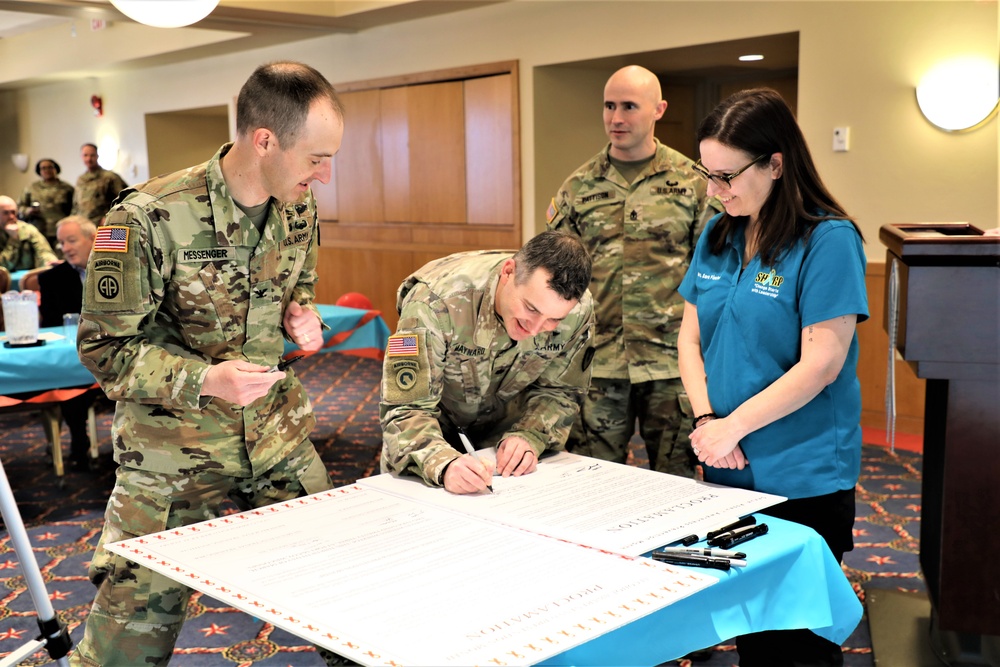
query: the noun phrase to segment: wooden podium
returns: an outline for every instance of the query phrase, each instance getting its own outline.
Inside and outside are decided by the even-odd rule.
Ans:
[[[884,225],[879,238],[887,247],[884,327],[890,333],[891,315],[897,314],[896,347],[920,378],[927,378],[926,391],[920,561],[928,586],[934,624],[939,630],[958,634],[960,643],[968,644],[969,636],[1000,635],[1000,496],[1000,236],[984,236],[981,230],[965,223],[918,223]],[[898,298],[892,303],[893,270],[898,276]]]

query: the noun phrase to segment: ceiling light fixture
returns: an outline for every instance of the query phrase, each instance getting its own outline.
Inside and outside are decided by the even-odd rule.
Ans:
[[[198,22],[210,14],[218,4],[219,0],[111,0],[112,4],[120,11],[128,17],[137,22],[154,27],[167,28],[183,27]]]
[[[745,55],[739,56],[738,60],[744,62],[759,61],[764,59],[764,56],[760,54],[749,54]]]
[[[935,126],[947,132],[963,132],[977,129],[994,117],[1000,108],[1000,74],[997,63],[985,58],[963,57],[939,63],[922,78],[916,88],[917,103],[924,117]]]

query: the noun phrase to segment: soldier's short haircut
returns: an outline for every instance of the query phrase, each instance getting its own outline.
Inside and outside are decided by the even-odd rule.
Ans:
[[[528,280],[537,268],[545,269],[550,275],[547,285],[565,300],[579,300],[590,284],[592,267],[591,258],[579,237],[561,231],[547,230],[532,238],[514,255],[515,267],[515,283],[522,284]]]
[[[287,148],[295,144],[296,139],[306,120],[311,105],[317,98],[324,98],[328,100],[339,117],[343,118],[343,107],[333,87],[325,77],[312,67],[293,61],[277,61],[262,65],[256,69],[241,89],[237,101],[237,134],[248,135],[260,128],[266,128],[274,134],[282,147]]]

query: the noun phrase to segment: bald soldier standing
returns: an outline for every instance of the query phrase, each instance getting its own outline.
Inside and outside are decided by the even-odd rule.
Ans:
[[[417,474],[429,485],[440,486],[453,493],[478,493],[491,484],[493,470],[465,452],[458,435],[461,428],[478,448],[497,447],[496,471],[503,476],[532,473],[543,451],[562,449],[590,377],[592,302],[587,287],[590,281],[591,261],[577,237],[548,230],[528,241],[520,251],[480,251],[455,254],[427,264],[405,280],[398,290],[399,326],[390,340],[384,362],[380,416],[383,429],[382,472]]]
[[[548,228],[568,231],[582,239],[594,262],[590,289],[595,301],[596,331],[592,382],[578,422],[567,444],[567,450],[624,464],[637,417],[652,469],[692,477],[696,461],[687,445],[692,415],[680,380],[676,345],[684,301],[676,292],[688,266],[695,243],[705,223],[716,213],[707,195],[705,182],[692,168],[692,161],[654,138],[654,125],[668,107],[655,74],[641,67],[629,66],[616,71],[605,84],[603,122],[610,144],[568,178],[548,208]]]
[[[157,178],[122,193],[98,232],[87,270],[78,343],[81,359],[117,406],[112,431],[118,478],[106,509],[104,530],[90,567],[90,579],[98,588],[83,640],[72,657],[72,664],[105,667],[168,664],[192,592],[187,587],[104,549],[106,543],[215,518],[227,498],[246,510],[329,489],[331,481],[309,437],[315,422],[305,389],[291,371],[271,371],[284,352],[284,336],[306,350],[320,349],[322,324],[314,303],[317,253],[317,214],[309,183],[330,181],[332,156],[339,150],[343,132],[342,107],[330,83],[315,69],[292,61],[259,66],[243,86],[237,100],[237,138],[204,164]]]

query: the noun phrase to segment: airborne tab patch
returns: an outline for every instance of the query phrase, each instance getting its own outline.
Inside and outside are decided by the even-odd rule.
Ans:
[[[95,258],[91,264],[91,270],[95,275],[95,299],[98,304],[123,304],[123,294],[124,290],[123,271],[124,264],[120,259],[112,258]]]

